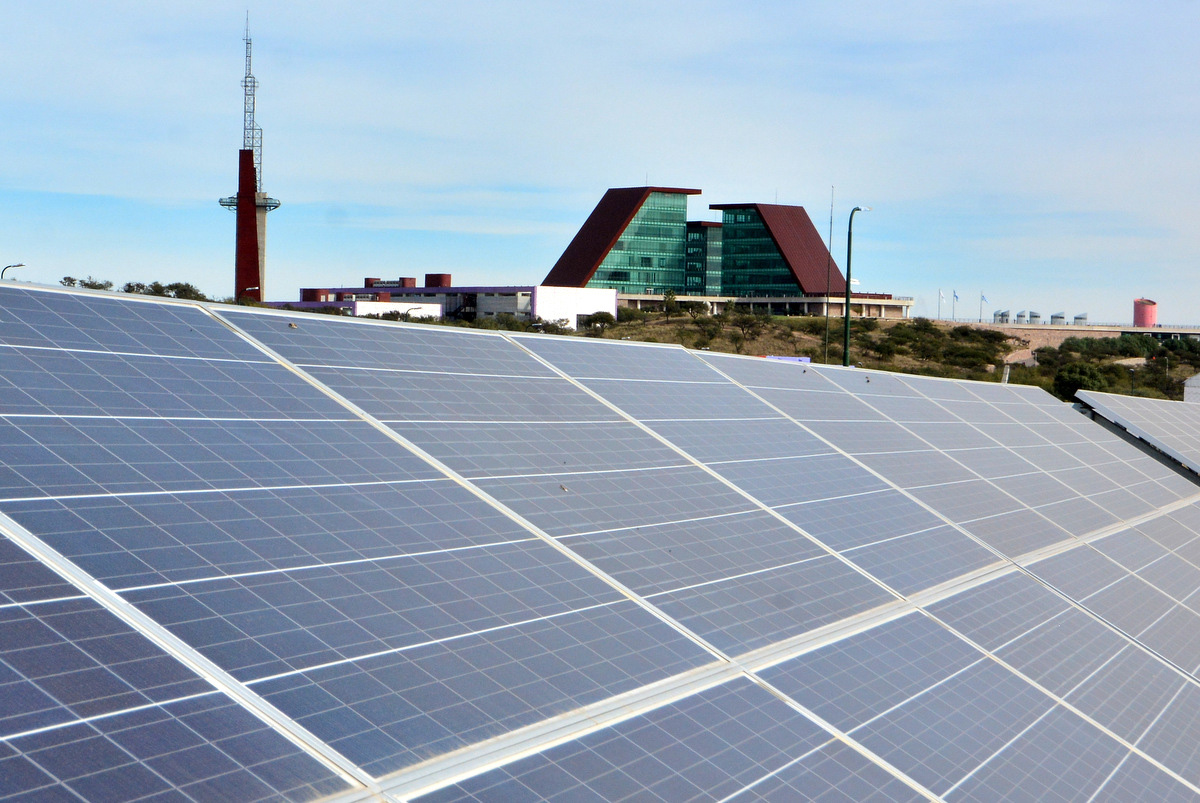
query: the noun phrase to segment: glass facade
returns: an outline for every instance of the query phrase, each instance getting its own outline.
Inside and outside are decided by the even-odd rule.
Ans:
[[[694,221],[687,224],[687,238],[685,259],[686,273],[684,294],[713,296],[721,295],[722,249],[722,228],[718,225]]]
[[[687,231],[687,196],[682,193],[656,192],[651,193],[588,282],[587,287],[616,289],[619,293],[640,294],[660,294],[669,289],[681,294],[686,286],[685,273],[685,246]]]
[[[757,210],[751,206],[723,209],[723,252],[721,286],[721,294],[742,297],[778,297],[803,295],[797,280],[781,254]]]

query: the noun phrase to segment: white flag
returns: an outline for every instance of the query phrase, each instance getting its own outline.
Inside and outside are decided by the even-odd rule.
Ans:
[[[986,296],[981,293],[981,301],[984,303],[988,303]]]
[[[944,293],[939,289],[939,300],[944,301],[945,299]]]

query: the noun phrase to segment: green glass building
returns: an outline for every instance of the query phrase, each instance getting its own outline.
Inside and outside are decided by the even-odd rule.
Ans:
[[[687,222],[687,197],[685,193],[656,191],[650,193],[588,282],[587,287],[613,288],[622,293],[660,293],[685,286],[685,242]]]
[[[708,221],[689,221],[687,225],[687,237],[685,255],[685,295],[718,296],[722,294],[722,224]]]
[[[699,194],[700,190],[659,187],[609,189],[542,283],[552,286],[610,288],[626,295],[661,295],[669,290],[679,296],[719,296],[743,298],[793,298],[844,292],[844,279],[803,207],[762,204],[712,205],[723,213],[723,222],[687,222],[687,195]]]
[[[716,204],[709,207],[722,212],[723,221],[722,272],[721,285],[723,294],[743,298],[776,298],[845,293],[845,280],[804,209],[797,206],[752,203],[748,204]]]
[[[556,286],[611,288],[625,294],[661,294],[669,290],[679,294],[686,293],[687,196],[699,194],[700,190],[660,187],[609,189],[547,277],[544,284]]]
[[[729,294],[741,297],[800,296],[802,292],[797,279],[776,246],[758,211],[750,206],[723,210],[723,247],[722,286]]]

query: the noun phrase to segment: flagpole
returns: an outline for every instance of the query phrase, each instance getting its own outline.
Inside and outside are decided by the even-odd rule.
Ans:
[[[981,290],[979,306],[979,322],[982,323],[982,313],[984,300],[984,296]]]
[[[941,320],[941,306],[943,295],[941,290],[939,287],[938,292],[938,299],[937,316],[938,320]]]
[[[951,320],[954,321],[956,316],[956,310],[957,294],[956,290],[952,290],[952,313]]]

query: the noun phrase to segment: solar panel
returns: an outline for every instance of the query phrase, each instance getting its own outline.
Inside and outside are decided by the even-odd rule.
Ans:
[[[66,788],[87,799],[125,799],[176,789],[195,799],[387,795],[396,800],[733,799],[930,799],[1199,797],[1200,633],[1200,491],[1194,482],[1036,389],[771,362],[663,346],[368,322],[62,290],[0,288],[0,624],[13,634],[0,642],[0,797]]]
[[[1076,397],[1097,414],[1178,461],[1193,471],[1200,471],[1200,418],[1200,404],[1121,395],[1091,391],[1078,391]]]

